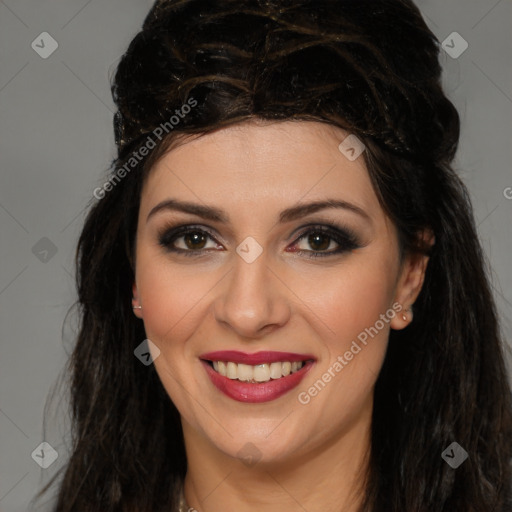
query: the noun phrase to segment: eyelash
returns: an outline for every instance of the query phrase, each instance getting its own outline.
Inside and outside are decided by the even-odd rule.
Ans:
[[[302,231],[292,244],[295,245],[307,236],[311,234],[322,234],[338,244],[339,248],[329,251],[314,251],[300,250],[294,251],[298,254],[308,253],[308,258],[326,257],[336,255],[357,249],[361,247],[357,237],[349,228],[341,228],[334,224],[328,222],[323,225],[313,224],[305,226],[306,230]],[[175,227],[166,227],[159,233],[158,237],[159,245],[169,252],[181,254],[188,257],[196,257],[211,249],[188,250],[172,247],[172,244],[178,239],[188,234],[197,233],[207,236],[216,242],[212,234],[199,226],[193,225],[183,225]]]

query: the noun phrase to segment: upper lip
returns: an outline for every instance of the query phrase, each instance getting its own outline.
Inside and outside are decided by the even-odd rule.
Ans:
[[[214,351],[200,355],[200,359],[212,361],[221,361],[238,363],[252,365],[256,365],[275,362],[283,362],[287,361],[292,362],[306,361],[315,359],[311,354],[302,354],[286,352],[270,351],[262,351],[251,354],[239,351],[229,350],[224,351]]]

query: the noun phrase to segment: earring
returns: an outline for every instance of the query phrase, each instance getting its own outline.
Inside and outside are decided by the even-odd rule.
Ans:
[[[410,312],[412,318],[412,316],[412,308],[410,307],[405,309],[405,313],[402,314],[402,317],[404,321],[407,321],[408,319],[408,315]],[[411,321],[412,319],[411,317]]]
[[[142,306],[132,306],[132,309],[142,309]]]

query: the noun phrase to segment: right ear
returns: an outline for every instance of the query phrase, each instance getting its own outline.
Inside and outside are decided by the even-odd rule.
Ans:
[[[142,306],[140,303],[140,301],[137,287],[135,281],[132,286],[132,306],[134,314],[139,318],[142,319]]]

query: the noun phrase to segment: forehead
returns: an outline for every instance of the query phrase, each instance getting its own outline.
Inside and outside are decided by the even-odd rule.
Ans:
[[[279,208],[300,202],[337,198],[351,202],[375,215],[380,208],[362,155],[352,161],[339,148],[340,143],[347,139],[348,133],[336,127],[319,122],[289,121],[276,122],[252,121],[220,129],[204,136],[186,139],[166,154],[153,166],[145,183],[140,208],[145,210],[170,196],[191,201],[213,204],[229,209],[229,205],[259,213],[268,208]]]

